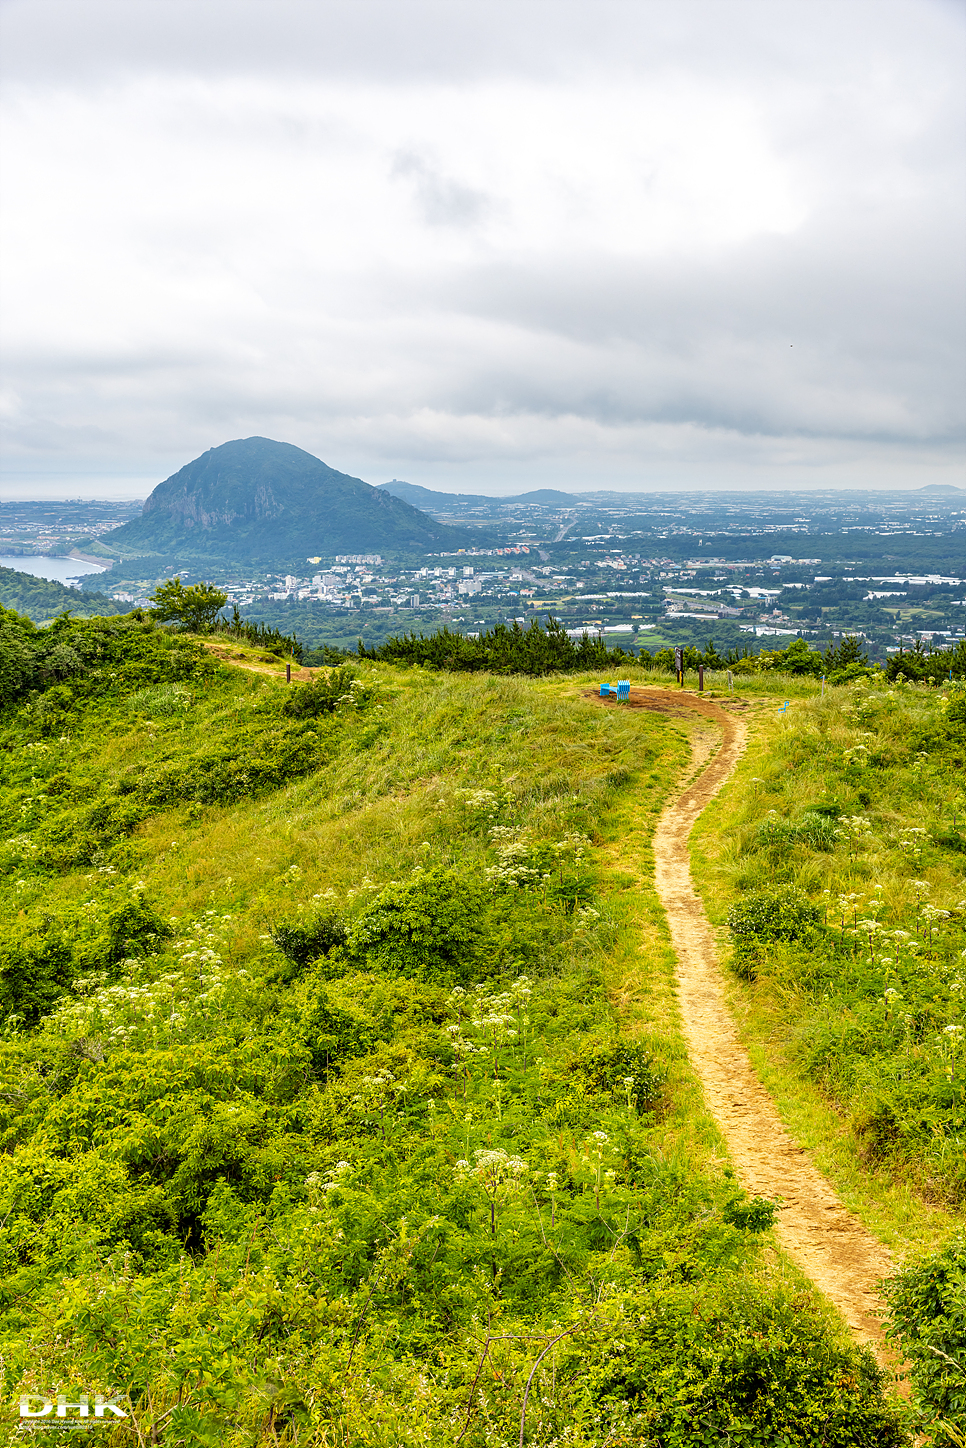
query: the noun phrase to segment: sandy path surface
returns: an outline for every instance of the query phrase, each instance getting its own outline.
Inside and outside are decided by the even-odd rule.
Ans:
[[[692,1063],[700,1078],[708,1105],[723,1134],[738,1178],[750,1194],[785,1200],[776,1220],[776,1233],[785,1252],[836,1306],[859,1340],[868,1344],[884,1364],[896,1366],[874,1313],[882,1304],[873,1284],[893,1269],[889,1253],[840,1202],[831,1186],[785,1129],[770,1095],[762,1086],[739,1039],[727,1001],[711,926],[691,881],[688,842],[694,822],[733,770],[747,743],[747,728],[735,711],[678,691],[634,688],[629,704],[679,715],[698,713],[719,727],[724,737],[716,753],[709,729],[699,732],[694,764],[710,761],[663,810],[654,836],[655,884],[668,920],[678,964],[676,978],[684,1034]]]
[[[283,657],[273,664],[253,660],[250,655],[234,649],[229,645],[204,641],[204,647],[222,662],[246,671],[281,678],[287,661]],[[310,680],[318,670],[292,663],[291,668],[292,682],[304,682]]]

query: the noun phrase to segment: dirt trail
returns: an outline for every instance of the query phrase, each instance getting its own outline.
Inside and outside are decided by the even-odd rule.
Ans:
[[[253,660],[251,656],[224,644],[204,641],[204,647],[222,662],[244,670],[277,678],[281,677],[287,661],[283,658],[271,663]],[[303,666],[291,664],[292,681],[303,682],[310,680],[318,670]]]
[[[884,1364],[896,1366],[874,1312],[882,1306],[873,1284],[893,1268],[889,1253],[840,1202],[832,1188],[785,1129],[770,1095],[762,1086],[739,1039],[727,1001],[711,927],[691,880],[688,841],[694,822],[732,772],[747,743],[747,729],[739,716],[708,701],[670,690],[634,688],[629,705],[683,715],[698,713],[719,726],[723,733],[721,747],[662,813],[653,839],[656,890],[666,912],[678,965],[676,978],[683,1028],[690,1058],[702,1082],[706,1101],[726,1140],[738,1178],[749,1193],[785,1199],[776,1221],[776,1233],[785,1252],[836,1306],[859,1340],[868,1344]],[[704,739],[698,739],[694,763],[700,765],[710,752]]]

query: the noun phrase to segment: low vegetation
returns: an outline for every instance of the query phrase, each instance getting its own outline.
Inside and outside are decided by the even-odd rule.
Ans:
[[[966,691],[954,684],[943,692],[877,676],[793,705],[777,722],[763,724],[759,747],[747,756],[733,782],[698,826],[706,900],[728,936],[751,1032],[778,1070],[789,1100],[814,1087],[828,1104],[835,1134],[846,1133],[867,1177],[866,1198],[900,1185],[961,1220],[966,1186]],[[966,1420],[966,1381],[960,1351],[966,1336],[966,1254],[960,1239],[907,1268],[889,1290],[897,1339],[913,1361],[926,1425]]]
[[[849,1112],[857,1145],[870,1160],[892,1160],[899,1171],[916,1173],[925,1187],[956,1202],[966,1198],[966,894],[963,871],[966,860],[966,692],[938,695],[909,687],[860,685],[821,700],[798,703],[770,739],[767,755],[742,766],[747,777],[729,798],[729,841],[720,854],[721,883],[734,898],[727,915],[736,972],[794,1022],[795,1053],[803,1068]]]
[[[625,886],[608,855],[612,815],[630,796],[645,828],[687,763],[683,732],[660,717],[594,707],[571,685],[360,662],[301,686],[222,666],[200,640],[136,619],[57,623],[42,639],[5,614],[13,649],[0,717],[3,819],[0,961],[5,1020],[0,1052],[0,1307],[5,1401],[25,1392],[117,1392],[131,1417],[103,1432],[107,1444],[207,1445],[545,1445],[899,1445],[908,1441],[875,1363],[776,1252],[769,1230],[776,1204],[743,1195],[699,1109],[672,1011],[656,1012],[647,1031],[627,1012],[618,923]],[[931,1112],[950,1113],[930,1035],[947,1003],[938,990],[908,1044]],[[957,722],[906,698],[929,762],[955,758]],[[826,932],[851,981],[860,979],[865,935],[811,912],[806,929]],[[642,998],[669,999],[668,954],[655,927],[634,979]],[[912,895],[922,962],[942,961],[959,916],[926,917]],[[870,846],[855,832],[821,857],[858,869]],[[929,1177],[954,1196],[958,1173],[930,1146]],[[812,1054],[826,1072],[846,1042],[818,1036]],[[906,1152],[902,1093],[886,1151]],[[874,1039],[901,1057],[906,1036],[891,1041],[893,1005]],[[843,820],[851,800],[854,759],[835,786]],[[777,957],[789,975],[797,941],[786,939]],[[752,974],[773,969],[761,937]],[[908,1284],[903,1311],[915,1318],[916,1284]],[[814,880],[787,878],[811,901]],[[945,910],[937,874],[928,900]],[[959,1057],[943,1079],[958,1091]]]

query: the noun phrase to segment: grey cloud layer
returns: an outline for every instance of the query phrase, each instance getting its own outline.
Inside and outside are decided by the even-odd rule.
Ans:
[[[10,473],[122,470],[152,479],[226,437],[266,432],[303,445],[350,472],[513,490],[528,479],[588,486],[728,482],[902,484],[958,476],[963,438],[962,104],[956,80],[964,33],[962,8],[936,0],[816,3],[484,3],[248,4],[5,0],[8,176],[3,411]]]
[[[936,54],[949,46],[964,18],[958,0],[685,0],[481,0],[204,0],[2,0],[0,7],[5,36],[0,75],[37,81],[91,79],[164,71],[218,76],[264,72],[399,82],[402,78],[460,83],[495,74],[564,79],[596,67],[646,76],[669,63],[715,76],[725,72],[756,84],[765,76],[807,76],[812,84],[851,84],[857,66],[888,68],[898,59],[909,76],[923,73],[935,80]]]

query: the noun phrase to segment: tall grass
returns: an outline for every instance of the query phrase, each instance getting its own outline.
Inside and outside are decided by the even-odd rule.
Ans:
[[[961,1203],[966,1195],[966,1110],[957,1044],[963,1035],[966,968],[966,859],[952,822],[963,806],[961,747],[947,729],[945,696],[941,692],[880,682],[827,691],[826,698],[797,699],[785,714],[763,711],[754,723],[752,744],[733,781],[699,823],[696,833],[699,872],[712,914],[722,926],[732,902],[767,888],[804,892],[821,907],[826,926],[809,948],[762,943],[747,995],[753,1028],[772,1064],[824,1092],[844,1118],[851,1149],[872,1183],[915,1183],[925,1200]]]

